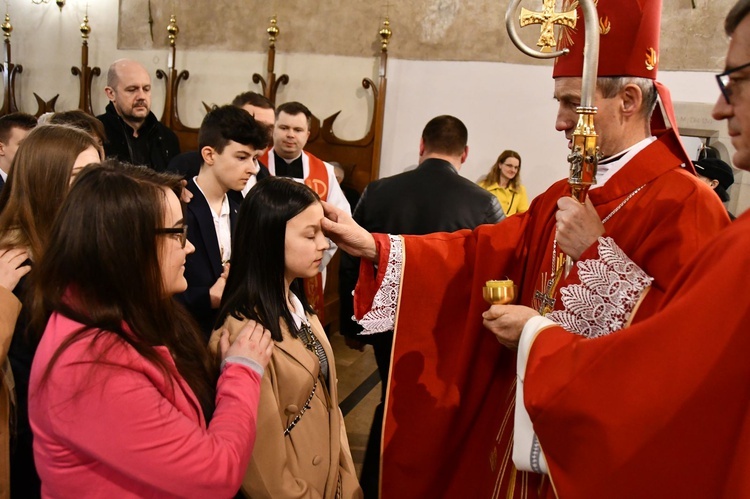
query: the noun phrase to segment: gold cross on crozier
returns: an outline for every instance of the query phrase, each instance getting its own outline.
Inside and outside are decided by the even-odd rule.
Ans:
[[[557,45],[554,34],[554,25],[560,25],[575,28],[577,20],[577,14],[575,10],[564,12],[555,12],[556,0],[543,0],[543,8],[542,12],[537,12],[522,8],[519,23],[522,28],[531,24],[541,24],[541,34],[537,46],[541,47],[540,52],[551,52],[553,48]]]

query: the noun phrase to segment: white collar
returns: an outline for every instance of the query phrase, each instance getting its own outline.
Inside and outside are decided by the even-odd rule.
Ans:
[[[293,308],[289,310],[294,320],[295,324],[298,329],[301,327],[302,323],[309,324],[306,315],[304,308],[301,302],[297,296],[293,292],[289,291],[289,301]]]
[[[624,150],[605,159],[598,164],[596,178],[596,184],[591,187],[593,189],[602,186],[623,167],[639,153],[656,140],[656,137],[651,136],[644,139]]]

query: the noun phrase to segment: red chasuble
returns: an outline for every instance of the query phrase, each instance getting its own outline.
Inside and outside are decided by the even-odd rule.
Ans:
[[[571,193],[566,181],[559,181],[533,201],[528,212],[510,217],[495,225],[484,225],[472,231],[404,237],[405,258],[397,316],[391,374],[384,427],[381,480],[382,498],[425,497],[537,497],[544,486],[539,475],[517,472],[512,465],[511,453],[515,384],[515,353],[502,348],[482,324],[481,314],[490,307],[482,300],[482,288],[486,280],[511,278],[519,285],[519,303],[528,306],[552,271],[556,200]],[[674,135],[666,134],[643,150],[601,187],[590,191],[590,197],[601,219],[616,211],[605,225],[606,231],[637,264],[656,280],[639,310],[636,322],[652,313],[675,275],[712,236],[729,223],[725,210],[714,193],[682,168]],[[363,263],[355,302],[360,312],[372,302],[373,270]],[[380,269],[382,275],[388,259],[387,238],[380,237]],[[578,282],[575,270],[558,287]],[[594,246],[583,256],[597,252]]]
[[[750,295],[747,281],[750,274],[750,213],[746,213],[718,236],[678,273],[655,315],[627,329],[590,341],[556,327],[541,330],[532,346],[526,372],[524,397],[550,469],[551,479],[560,498],[587,498],[630,499],[640,497],[680,498],[750,498]]]

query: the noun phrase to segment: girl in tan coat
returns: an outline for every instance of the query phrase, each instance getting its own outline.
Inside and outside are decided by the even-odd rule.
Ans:
[[[250,192],[241,207],[233,240],[231,268],[224,293],[219,317],[233,338],[247,319],[254,319],[271,331],[276,347],[262,380],[255,447],[242,487],[243,494],[251,499],[268,498],[362,498],[352,460],[342,415],[338,405],[336,369],[332,350],[321,325],[305,298],[302,279],[317,276],[324,251],[329,245],[320,228],[323,210],[316,194],[304,185],[289,179],[273,177],[260,182]],[[217,343],[219,334],[214,332],[212,347]]]

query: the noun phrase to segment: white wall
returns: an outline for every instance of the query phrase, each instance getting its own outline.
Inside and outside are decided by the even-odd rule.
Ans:
[[[553,90],[550,68],[534,66],[471,62],[431,62],[391,60],[389,64],[389,87],[387,99],[381,176],[396,174],[417,161],[418,145],[422,129],[428,120],[440,114],[452,114],[464,121],[469,131],[469,156],[460,173],[473,181],[484,175],[502,150],[511,149],[518,151],[522,158],[522,179],[531,196],[540,193],[552,183],[567,174],[567,142],[562,134],[555,131],[556,104],[552,97]]]
[[[484,175],[502,149],[516,149],[522,156],[522,177],[531,197],[539,194],[554,181],[567,175],[566,142],[561,133],[554,130],[556,103],[552,97],[551,67],[477,62],[430,62],[389,59],[388,82],[381,176],[393,175],[416,163],[419,137],[424,124],[435,115],[452,114],[463,120],[469,129],[470,154],[461,174],[474,181]],[[10,7],[14,62],[23,64],[25,70],[18,77],[17,85],[20,109],[33,113],[37,110],[32,91],[47,99],[60,92],[56,110],[72,109],[78,106],[78,80],[70,72],[70,66],[80,66],[80,24],[87,3],[82,0],[69,0],[61,13],[54,4],[40,5],[14,0]],[[283,53],[283,35],[276,56],[276,75],[288,73],[292,81],[278,92],[278,102],[297,100],[306,103],[317,116],[324,118],[342,109],[334,127],[337,135],[345,139],[357,139],[365,133],[373,110],[369,92],[360,86],[365,76],[377,81],[377,59]],[[190,77],[181,87],[179,104],[183,123],[198,127],[204,113],[201,101],[224,104],[240,91],[260,89],[250,81],[254,72],[265,74],[266,56],[260,53],[193,51],[178,50],[177,69],[189,69]],[[131,57],[141,60],[153,76],[156,69],[167,69],[167,50],[121,51],[116,48],[118,1],[114,0],[88,1],[91,32],[89,65],[102,67],[103,74],[113,59]],[[718,93],[713,74],[698,72],[662,72],[660,79],[672,89],[674,102],[713,103]],[[153,79],[153,109],[159,117],[163,108],[165,90],[163,81]],[[94,80],[94,111],[103,113],[105,74]],[[165,27],[154,26],[155,36],[166,36]],[[750,188],[732,196],[750,198]],[[750,201],[746,199],[734,211],[741,211]],[[738,177],[738,183],[750,181],[743,175]]]

